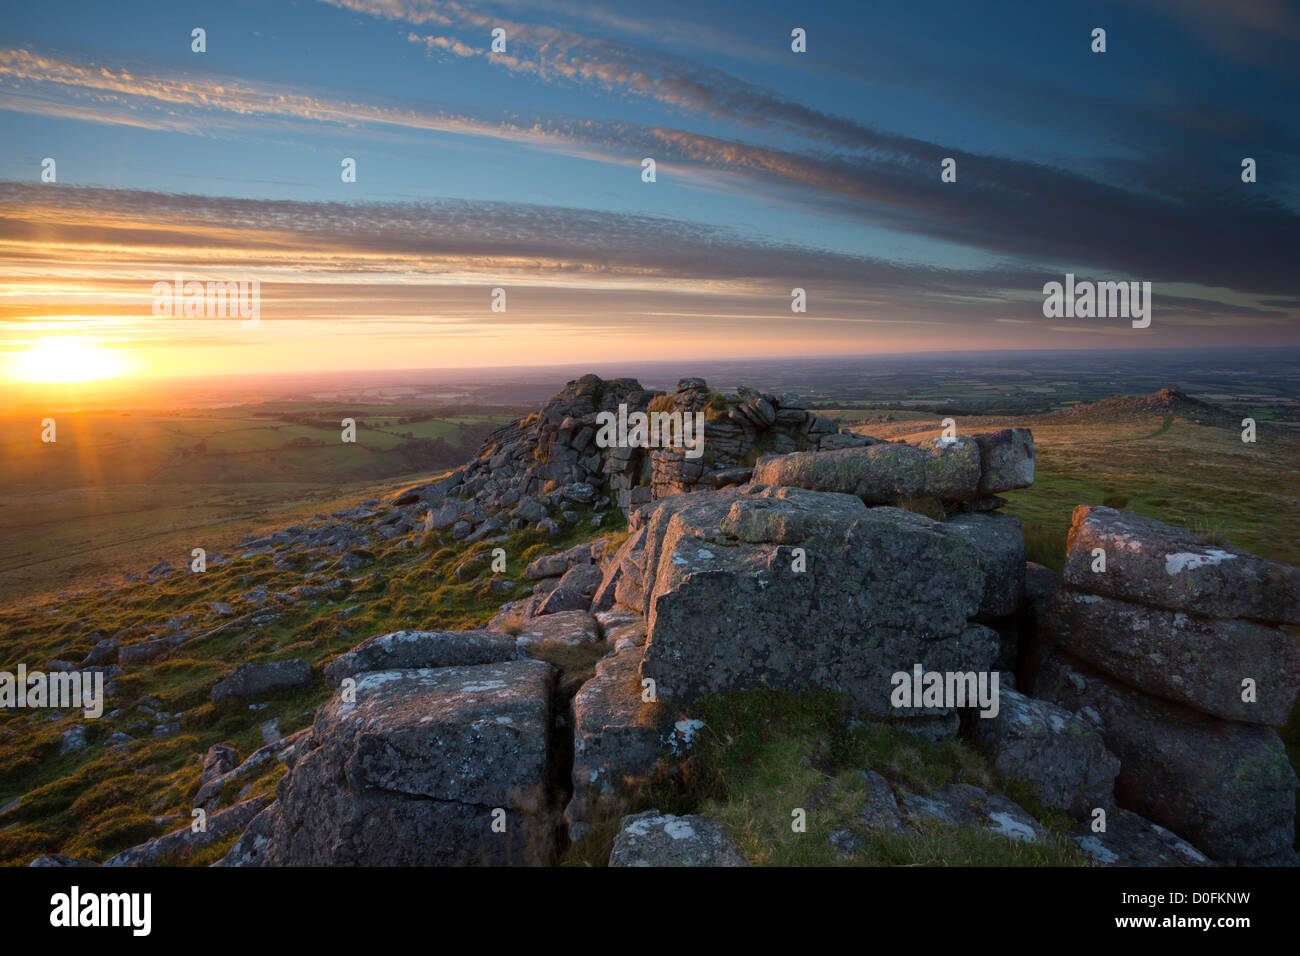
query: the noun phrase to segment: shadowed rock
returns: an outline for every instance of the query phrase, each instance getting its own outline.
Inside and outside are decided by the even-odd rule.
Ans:
[[[247,699],[279,691],[303,687],[310,683],[310,665],[303,659],[260,664],[243,663],[239,665],[233,673],[215,685],[211,693],[212,702],[217,703],[229,699]]]
[[[1106,747],[1099,733],[1071,712],[1048,701],[1030,698],[1013,690],[1001,690],[999,711],[995,717],[979,717],[972,720],[974,737],[999,771],[1008,776],[1027,780],[1040,800],[1046,805],[1058,808],[1078,819],[1085,819],[1095,807],[1112,807],[1114,781],[1120,769],[1120,761]]]
[[[600,569],[594,565],[579,565],[571,568],[561,577],[556,587],[548,593],[537,609],[538,615],[543,615],[572,610],[588,611],[592,603],[592,598],[602,579]]]
[[[1294,835],[1296,777],[1281,740],[1270,728],[1212,719],[1190,709],[1152,699],[1058,653],[1049,655],[1037,678],[1035,693],[1081,715],[1100,730],[1109,749],[1122,760],[1116,784],[1116,798],[1122,806],[1174,831],[1220,862],[1249,862],[1290,848]]]
[[[1014,515],[992,514],[957,514],[943,523],[945,531],[963,538],[974,546],[984,575],[984,584],[978,614],[981,619],[996,618],[1013,614],[1025,601],[1025,543],[1019,520]]]
[[[1107,811],[1105,832],[1094,832],[1088,825],[1072,838],[1094,866],[1111,867],[1129,867],[1178,866],[1211,867],[1214,863],[1193,846],[1166,829],[1122,808],[1116,807]]]
[[[1140,690],[1222,718],[1281,727],[1287,723],[1300,690],[1300,652],[1293,637],[1285,631],[1244,620],[1216,620],[1142,606],[1095,595],[1059,590],[1049,604],[1047,628],[1052,638],[1073,655]],[[1256,681],[1255,701],[1242,701],[1244,678]]]

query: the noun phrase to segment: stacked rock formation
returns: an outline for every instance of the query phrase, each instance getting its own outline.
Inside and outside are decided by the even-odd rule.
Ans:
[[[1183,836],[1219,863],[1297,863],[1293,846],[1296,778],[1275,728],[1286,723],[1300,689],[1300,657],[1295,638],[1278,625],[1300,623],[1300,569],[1265,560],[1227,546],[1204,544],[1190,532],[1150,519],[1104,507],[1079,507],[1074,514],[1063,588],[1049,602],[1036,694],[1074,711],[1098,729],[1121,763],[1115,789],[1119,804]]]
[[[702,378],[683,378],[672,395],[647,390],[631,379],[604,380],[592,374],[571,382],[536,414],[503,426],[487,438],[473,460],[439,481],[404,491],[394,503],[429,505],[426,530],[450,530],[456,540],[478,541],[497,531],[535,525],[549,531],[580,520],[584,508],[600,512],[612,501],[625,511],[667,495],[745,482],[760,451],[787,452],[869,445],[875,440],[839,430],[830,421],[807,410],[803,400],[794,395],[764,395],[743,387],[729,399],[710,391]],[[706,415],[703,455],[689,458],[684,448],[651,448],[646,445],[601,447],[597,442],[599,413],[647,413],[653,404],[657,412]]]
[[[578,834],[596,806],[642,783],[664,751],[681,752],[694,728],[675,708],[699,696],[763,687],[791,689],[827,688],[849,695],[861,714],[899,721],[917,733],[942,737],[956,732],[960,717],[953,707],[893,707],[891,676],[920,664],[927,671],[986,673],[1014,667],[1018,654],[1015,617],[1025,603],[1025,550],[1018,519],[995,513],[957,513],[944,522],[880,503],[930,493],[948,508],[979,500],[996,508],[996,492],[1027,486],[1033,479],[1033,436],[1021,429],[918,446],[884,444],[763,458],[745,485],[673,496],[635,510],[629,517],[630,535],[616,553],[604,556],[591,608],[619,625],[620,642],[574,700],[575,755],[572,799],[565,813],[572,833]],[[758,483],[760,475],[780,477],[783,488]],[[874,448],[899,449],[891,455],[871,454]]]
[[[668,397],[591,376],[573,383],[537,417],[500,430],[477,460],[443,482],[405,494],[455,512],[468,539],[512,523],[555,521],[555,507],[585,499],[598,509],[619,501],[628,509],[628,536],[616,550],[596,541],[537,558],[524,571],[534,590],[474,631],[404,631],[373,638],[331,662],[325,675],[339,690],[293,747],[292,768],[224,861],[227,865],[546,863],[558,844],[560,808],[571,839],[646,781],[660,762],[688,752],[702,725],[687,716],[693,698],[756,688],[828,689],[847,696],[860,719],[881,720],[929,737],[951,736],[966,717],[974,738],[1000,771],[1028,781],[1041,801],[1079,819],[1078,845],[1098,866],[1292,863],[1296,780],[1274,728],[1287,720],[1300,686],[1300,651],[1279,624],[1300,622],[1300,570],[1200,542],[1187,532],[1103,507],[1076,510],[1063,589],[1052,572],[1027,562],[1018,519],[998,512],[1001,493],[1033,482],[1034,440],[1025,428],[906,444],[836,434],[792,399],[749,392],[727,400],[688,378]],[[972,824],[1018,839],[1043,840],[1042,827],[1005,796],[954,783],[927,796],[893,791],[883,778],[872,781],[878,828],[899,832],[917,818]],[[708,413],[707,456],[687,460],[673,449],[592,449],[596,412],[622,404]],[[652,813],[625,818],[614,863],[676,862],[689,834],[700,845],[687,856],[716,865],[737,861],[709,822]],[[981,716],[975,703],[898,703],[894,678],[918,665],[925,671],[1000,677],[999,708]],[[531,656],[556,646],[599,657],[592,675],[556,681],[552,666]],[[1014,689],[1016,677],[1036,677],[1033,697]],[[924,498],[930,517],[895,506]],[[1105,572],[1092,570],[1098,549],[1106,556]],[[856,837],[847,830],[833,836],[848,848]]]
[[[255,818],[223,861],[223,865],[538,865],[550,861],[555,836],[550,791],[554,672],[549,663],[525,658],[527,639],[489,631],[405,631],[373,638],[332,662],[326,673],[340,691],[318,710],[311,731],[298,746],[296,761],[278,788],[277,800]],[[564,635],[578,642],[596,638],[595,628],[570,620],[578,633]]]

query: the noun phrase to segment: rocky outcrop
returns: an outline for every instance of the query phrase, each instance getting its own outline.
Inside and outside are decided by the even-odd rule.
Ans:
[[[920,707],[901,710],[891,705],[892,675],[921,663],[927,670],[988,672],[999,648],[996,634],[969,621],[980,611],[986,580],[982,555],[967,535],[954,533],[941,522],[889,507],[870,509],[849,495],[751,485],[666,499],[646,516],[640,587],[619,589],[618,601],[646,614],[650,634],[640,674],[655,681],[660,696],[684,699],[763,686],[793,689],[824,687],[844,692],[867,713],[890,716],[944,712]]]
[[[1114,509],[1081,507],[1075,510],[1063,587],[1048,601],[1035,693],[1074,711],[1097,730],[1122,763],[1115,787],[1119,804],[1178,834],[1216,861],[1235,864],[1295,859],[1293,844],[1297,779],[1274,727],[1286,723],[1300,689],[1300,656],[1293,637],[1277,626],[1295,621],[1299,571],[1225,546],[1204,544],[1188,531]]]
[[[626,511],[660,498],[745,481],[759,453],[839,449],[875,444],[875,439],[843,431],[814,413],[796,396],[762,394],[742,386],[733,397],[711,392],[702,378],[682,379],[671,395],[647,390],[631,379],[603,380],[593,374],[571,382],[538,412],[494,431],[469,463],[437,482],[404,490],[391,499],[395,506],[425,506],[424,530],[450,532],[454,540],[476,541],[494,533],[530,525],[553,531],[594,511],[591,522],[598,527],[611,503]],[[631,416],[652,413],[672,416],[703,415],[705,424],[702,447],[693,450],[676,436],[666,446],[631,431],[625,444],[601,442],[601,414]]]
[[[469,666],[370,671],[358,675],[354,701],[338,695],[318,711],[306,749],[279,786],[277,802],[260,814],[222,862],[226,865],[357,865],[540,864],[550,861],[555,833],[547,787],[550,773],[553,672],[550,664],[532,659]]]
[[[765,458],[756,465],[752,481],[757,483],[855,495],[868,505],[887,505],[927,496],[946,502],[965,502],[1032,485],[1034,454],[1033,438],[1028,429],[1018,428],[978,436],[929,439],[914,445],[899,443],[874,443],[865,447],[830,451],[804,452]]]
[[[1040,802],[1082,820],[1075,842],[1096,866],[1290,862],[1296,780],[1273,727],[1285,722],[1300,688],[1300,654],[1284,626],[1300,619],[1296,570],[1106,507],[1077,511],[1064,578],[1027,561],[1019,521],[998,511],[999,493],[1032,483],[1035,451],[1025,428],[907,444],[841,433],[792,395],[712,393],[700,379],[685,379],[668,395],[590,376],[575,381],[536,414],[497,430],[463,469],[340,519],[246,542],[250,554],[308,544],[331,555],[305,597],[335,600],[365,563],[374,537],[348,530],[347,521],[370,522],[415,541],[433,531],[470,544],[527,525],[549,532],[582,520],[599,528],[616,504],[627,512],[628,538],[610,554],[599,541],[534,558],[523,572],[533,591],[473,631],[407,630],[366,640],[324,668],[335,694],[301,738],[271,744],[237,767],[234,753],[212,752],[194,805],[217,811],[273,756],[289,766],[272,805],[256,814],[223,865],[547,864],[567,833],[574,840],[689,749],[702,726],[688,711],[697,697],[757,688],[826,689],[847,696],[857,719],[884,719],[931,738],[954,734],[961,722],[1001,774],[1027,781]],[[937,825],[979,826],[1017,841],[1047,842],[1043,826],[1006,796],[959,783],[916,795],[865,769],[867,788],[861,816],[830,835],[832,844],[851,854],[866,833],[908,837]],[[744,865],[716,822],[650,812],[623,819],[610,865]],[[705,416],[704,454],[640,444],[600,447],[597,415],[622,410]],[[901,683],[936,671],[950,678],[1001,678],[995,701],[896,698]],[[275,687],[240,670],[235,697]],[[583,662],[559,680],[536,655]],[[932,518],[895,506],[921,498]],[[1096,548],[1105,553],[1105,572],[1093,572]],[[137,645],[98,649],[105,660]],[[1036,698],[1010,689],[1024,677]]]

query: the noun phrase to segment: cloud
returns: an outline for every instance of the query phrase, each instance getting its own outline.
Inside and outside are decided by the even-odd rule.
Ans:
[[[218,125],[285,119],[305,125],[388,126],[411,131],[484,137],[609,163],[626,164],[648,154],[660,162],[660,173],[698,184],[708,182],[878,228],[949,242],[1058,271],[1105,270],[1112,277],[1160,282],[1195,281],[1251,293],[1294,295],[1300,286],[1290,251],[1300,246],[1300,215],[1264,191],[1246,186],[1225,173],[1219,187],[1170,175],[1168,169],[1134,165],[1124,186],[1032,161],[974,153],[882,131],[801,106],[708,68],[687,72],[673,56],[655,56],[605,41],[590,41],[550,28],[533,28],[537,48],[554,54],[529,66],[644,89],[711,114],[798,131],[810,143],[804,148],[781,148],[667,126],[553,118],[494,119],[420,108],[362,102],[219,77],[169,76],[62,60],[22,50],[0,50],[0,80],[92,98],[105,122],[167,122],[183,133]],[[351,6],[401,12],[414,18],[474,19],[454,5],[365,2]],[[937,170],[944,156],[958,160],[958,183],[941,183]],[[445,37],[436,46],[460,57],[468,47]],[[49,95],[31,98],[32,111],[49,110]],[[1226,231],[1233,236],[1230,249],[1221,240]]]
[[[590,309],[633,310],[687,323],[699,314],[741,327],[755,315],[770,315],[773,322],[920,325],[933,322],[970,330],[993,327],[997,319],[1039,320],[1043,271],[1011,264],[991,269],[939,269],[748,238],[733,230],[661,217],[525,204],[465,201],[348,203],[257,200],[115,189],[0,183],[0,275],[6,279],[0,314],[38,314],[45,303],[68,311],[139,315],[154,281],[180,272],[188,278],[260,279],[268,302],[290,302],[292,315],[303,318],[356,317],[381,310],[428,317],[429,287],[440,287],[458,303],[481,303],[486,286],[533,290],[532,297],[564,292],[570,310],[574,294],[587,297]],[[1294,325],[1297,310],[1194,287],[1155,292],[1161,324],[1194,321],[1229,327]],[[806,288],[813,308],[806,317],[789,314],[791,289]]]

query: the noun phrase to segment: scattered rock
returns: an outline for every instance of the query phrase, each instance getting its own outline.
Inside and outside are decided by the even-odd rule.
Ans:
[[[974,825],[1016,841],[1031,843],[1045,843],[1048,839],[1048,833],[1027,811],[1002,794],[990,794],[969,784],[945,784],[928,796],[916,794],[905,795],[902,801],[908,821],[914,825],[920,820],[931,820],[950,825]]]
[[[189,825],[115,855],[103,863],[104,867],[149,866],[163,864],[175,865],[183,863],[199,849],[220,842],[233,834],[243,831],[253,819],[272,799],[272,794],[268,793],[253,797],[207,817],[205,828],[197,832]]]
[[[185,635],[174,635],[167,637],[148,641],[144,641],[129,645],[119,646],[117,655],[119,664],[126,666],[151,662],[170,652],[185,642]]]
[[[1294,838],[1295,790],[1298,783],[1281,740],[1271,728],[1213,719],[1188,708],[1150,698],[1062,655],[1051,655],[1038,674],[1035,693],[1081,715],[1100,730],[1108,748],[1121,759],[1121,769],[1115,785],[1119,804],[1177,833],[1218,862],[1249,861],[1289,848]]]
[[[97,666],[110,664],[118,659],[118,649],[121,645],[121,641],[116,638],[104,638],[96,643],[82,662],[83,666]]]
[[[549,592],[538,607],[537,614],[542,615],[574,610],[587,611],[591,604],[591,600],[603,577],[598,567],[594,565],[579,565],[570,568],[559,581],[556,587]]]
[[[1193,846],[1166,829],[1122,808],[1114,808],[1107,811],[1105,832],[1094,832],[1087,823],[1072,838],[1088,858],[1092,866],[1113,867],[1189,866],[1206,867],[1216,865]]]
[[[612,867],[737,867],[746,865],[745,858],[731,845],[722,824],[694,815],[680,816],[662,814],[657,810],[651,810],[640,814],[624,817],[614,843],[608,865]]]
[[[284,661],[260,664],[244,663],[239,665],[233,673],[215,685],[211,693],[212,703],[218,703],[230,699],[248,699],[284,690],[300,688],[309,685],[311,676],[309,664],[303,658]]]
[[[76,724],[61,735],[59,753],[63,754],[82,749],[86,746],[86,728],[84,724]]]

